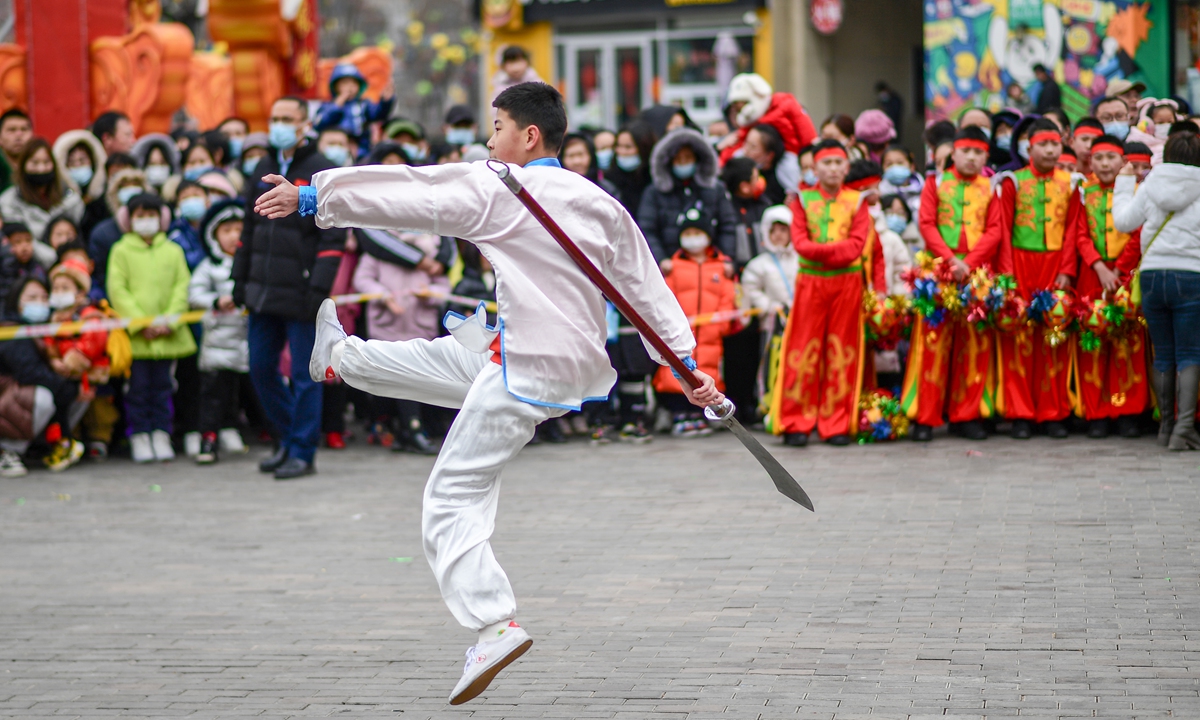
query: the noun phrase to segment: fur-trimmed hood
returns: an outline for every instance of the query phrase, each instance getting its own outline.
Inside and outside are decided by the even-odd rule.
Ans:
[[[168,135],[160,133],[152,133],[141,137],[135,142],[131,153],[137,160],[140,167],[145,168],[150,151],[157,146],[162,151],[173,175],[178,174],[180,170],[181,154],[174,140]]]
[[[106,173],[105,166],[107,155],[102,144],[90,131],[80,129],[68,131],[59,136],[52,148],[52,153],[60,171],[60,175],[69,187],[76,191],[87,202],[97,198],[104,194],[106,185]],[[67,161],[71,150],[81,144],[85,145],[91,153],[94,175],[86,188],[80,188],[67,172]]]
[[[106,190],[105,195],[106,202],[113,217],[116,217],[122,206],[118,196],[118,190],[124,180],[135,180],[144,188],[148,187],[147,181],[144,172],[140,170],[130,168],[119,172],[114,175]]]
[[[704,187],[714,187],[717,179],[717,155],[701,134],[688,128],[679,128],[667,134],[655,146],[651,155],[650,170],[653,183],[656,189],[663,193],[669,193],[675,188],[676,180],[670,169],[674,158],[680,149],[686,146],[691,147],[696,157],[696,170],[693,178],[697,185]]]

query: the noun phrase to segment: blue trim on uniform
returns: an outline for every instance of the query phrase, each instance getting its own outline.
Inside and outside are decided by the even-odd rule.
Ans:
[[[317,191],[315,187],[311,186],[299,186],[298,212],[301,217],[314,216],[317,212]]]
[[[549,167],[562,168],[562,166],[558,159],[554,157],[542,157],[529,162],[523,167],[545,166]]]
[[[502,374],[505,386],[510,395],[525,403],[537,406],[574,411],[581,411],[582,405],[571,405],[546,402],[524,397],[515,393],[509,388],[507,376],[507,364],[504,340],[504,321],[501,317],[498,321],[500,337]],[[585,397],[583,403],[607,400],[609,396]]]
[[[451,318],[466,321],[469,317],[448,309],[442,320],[443,327],[445,327],[446,319]],[[480,301],[475,314],[477,315],[482,313],[484,318],[488,317],[486,316],[486,301]],[[502,326],[502,321],[498,321],[498,325],[494,326],[488,325],[485,318],[484,326],[485,330],[492,332],[498,331]]]
[[[681,359],[685,367],[690,370],[693,371],[697,370],[698,366],[695,360],[690,355],[682,358]],[[682,381],[682,377],[677,373],[672,366],[671,373],[677,381]]]

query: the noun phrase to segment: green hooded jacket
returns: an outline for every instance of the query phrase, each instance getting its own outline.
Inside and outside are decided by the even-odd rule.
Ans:
[[[115,244],[109,254],[106,287],[109,300],[113,308],[121,317],[131,318],[174,314],[189,311],[188,288],[190,275],[182,248],[168,239],[165,233],[159,232],[149,244],[139,235],[128,232]],[[196,343],[186,324],[176,323],[169,335],[147,340],[141,332],[131,333],[132,356],[136,360],[176,359],[196,353]]]

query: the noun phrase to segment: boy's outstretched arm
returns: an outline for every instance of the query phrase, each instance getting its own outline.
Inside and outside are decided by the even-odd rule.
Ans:
[[[256,213],[269,219],[276,219],[285,217],[297,211],[299,204],[299,188],[288,181],[281,175],[271,174],[263,177],[263,181],[275,185],[275,187],[259,196],[253,209]]]

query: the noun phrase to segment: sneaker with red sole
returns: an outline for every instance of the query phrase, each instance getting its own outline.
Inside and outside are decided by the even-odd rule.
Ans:
[[[346,445],[345,440],[342,433],[336,432],[331,432],[326,434],[326,446],[330,449],[340,450],[345,449]]]

